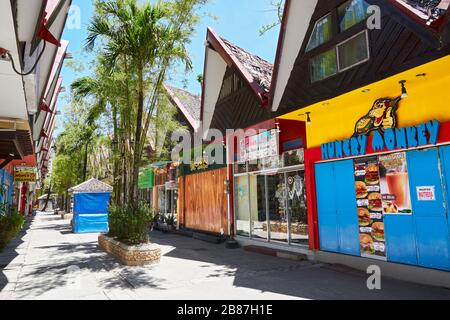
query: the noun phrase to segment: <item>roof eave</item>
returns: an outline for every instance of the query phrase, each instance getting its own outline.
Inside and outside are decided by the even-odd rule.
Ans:
[[[244,67],[238,60],[230,51],[226,45],[222,40],[211,27],[208,27],[207,36],[207,41],[217,52],[225,61],[229,65],[235,66],[237,70],[241,77],[245,80],[252,90],[260,102],[261,106],[267,106],[267,94],[255,81],[252,75],[251,76]],[[206,70],[206,61],[205,63],[205,72]]]
[[[273,71],[271,84],[268,96],[267,106],[272,107],[273,102],[274,98],[275,90],[277,84],[277,80],[279,68],[281,60],[281,55],[283,47],[289,13],[289,9],[291,0],[286,0],[280,30],[277,47],[276,54]]]
[[[192,128],[196,133],[199,128],[200,125],[199,125],[198,121],[195,120],[187,110],[187,109],[184,105],[180,100],[170,88],[164,84],[163,85],[164,88],[168,94],[169,100],[182,112],[184,116],[187,120]]]

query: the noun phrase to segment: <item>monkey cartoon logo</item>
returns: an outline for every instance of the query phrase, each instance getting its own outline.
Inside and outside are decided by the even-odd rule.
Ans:
[[[401,98],[399,97],[394,99],[388,98],[383,98],[376,101],[371,109],[368,114],[363,117],[356,123],[354,135],[355,136],[366,134],[378,130],[383,132],[389,128],[395,128],[397,125],[396,112],[398,108]]]

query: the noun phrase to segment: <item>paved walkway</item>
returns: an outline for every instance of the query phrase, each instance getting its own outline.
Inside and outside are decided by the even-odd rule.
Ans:
[[[152,234],[152,241],[163,248],[163,258],[158,266],[133,268],[121,266],[112,258],[97,248],[97,235],[76,235],[71,233],[68,222],[60,220],[57,216],[40,213],[31,224],[0,256],[0,299],[177,299],[244,299],[265,300],[290,299],[450,299],[450,290],[428,287],[391,280],[383,279],[381,291],[369,291],[366,287],[366,276],[361,272],[324,265],[315,265],[308,262],[297,262],[246,252],[240,249],[232,250],[225,249],[223,245],[215,245],[175,235],[168,235],[157,232]]]

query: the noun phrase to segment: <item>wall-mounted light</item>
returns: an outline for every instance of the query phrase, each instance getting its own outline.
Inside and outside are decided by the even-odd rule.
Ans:
[[[408,93],[405,85],[406,81],[407,80],[402,80],[398,82],[401,84],[401,94],[402,92],[401,98],[403,99],[408,98]]]
[[[281,133],[280,124],[277,119],[277,122],[275,124],[277,132],[278,133],[280,134]]]
[[[306,116],[306,123],[308,126],[312,124],[311,116],[311,112],[307,112],[304,114],[299,114],[299,116]]]
[[[310,114],[311,116],[311,112],[306,112],[307,120],[307,125],[311,125],[312,121],[311,120]]]

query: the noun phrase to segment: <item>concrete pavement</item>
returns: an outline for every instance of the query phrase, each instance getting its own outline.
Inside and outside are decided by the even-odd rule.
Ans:
[[[367,275],[358,271],[331,265],[315,264],[306,261],[298,262],[246,252],[241,249],[231,250],[225,249],[224,245],[216,245],[185,237],[157,232],[151,233],[152,241],[162,247],[163,255],[161,263],[155,266],[134,268],[122,266],[98,248],[96,234],[76,235],[71,233],[68,221],[62,221],[59,216],[43,213],[39,213],[29,227],[0,254],[0,299],[101,299],[146,299],[150,300],[167,299],[181,300],[188,299],[222,300],[235,299],[269,300],[288,299],[450,299],[450,290],[423,286],[387,279],[382,280],[382,290],[372,291],[368,290],[366,285]]]

